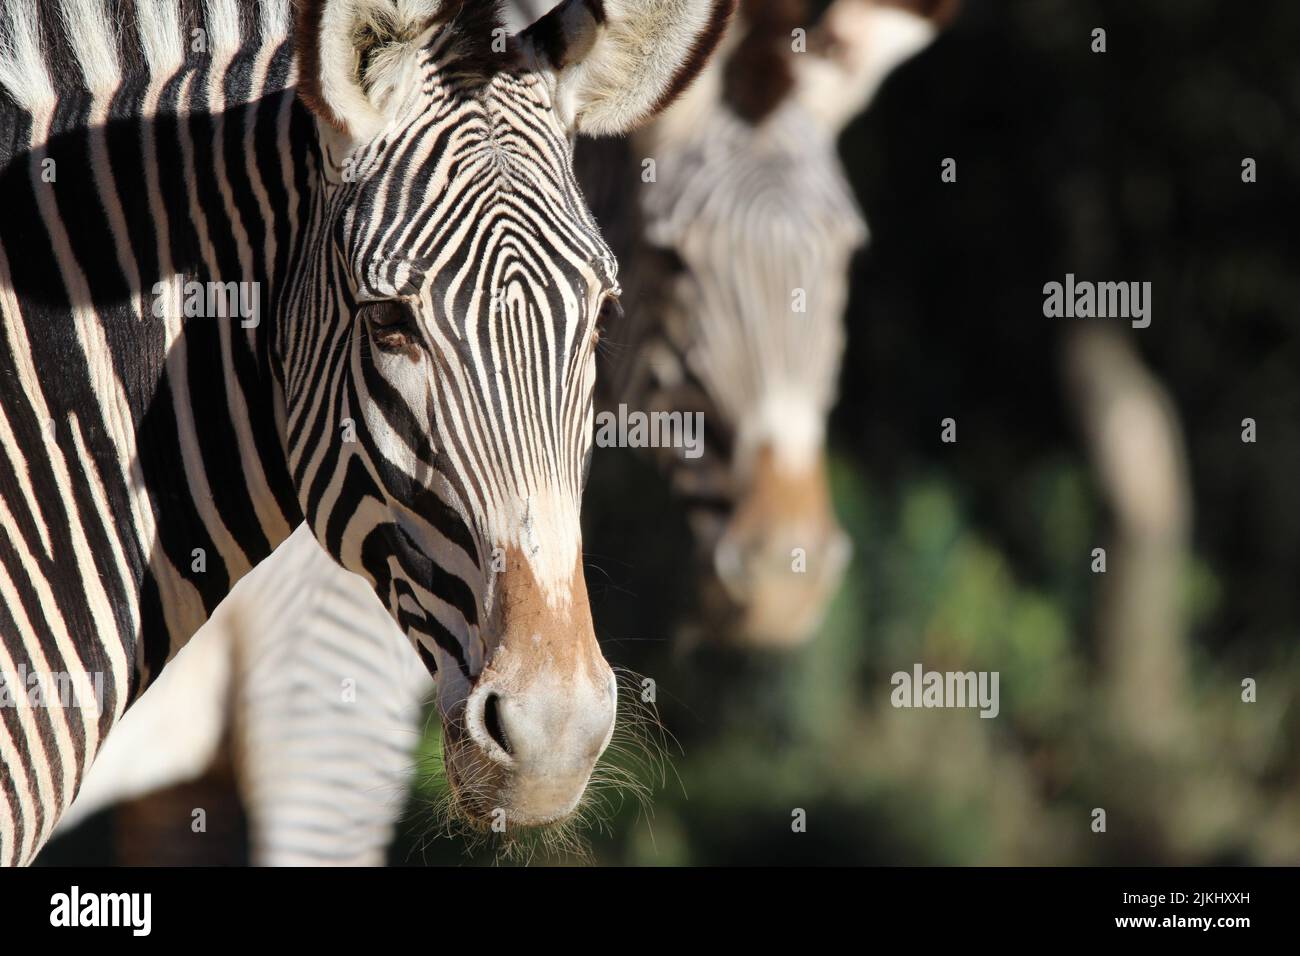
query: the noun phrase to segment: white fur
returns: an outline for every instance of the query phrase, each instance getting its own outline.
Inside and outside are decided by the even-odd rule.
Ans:
[[[568,42],[568,63],[557,64],[555,105],[562,121],[573,131],[590,135],[619,135],[639,127],[649,119],[708,26],[714,5],[710,0],[605,0],[606,22],[597,25],[580,0],[569,0],[559,8]]]
[[[205,7],[205,22],[208,35],[208,53],[217,62],[228,61],[237,53],[241,46],[240,19],[239,10],[235,0],[207,0]]]
[[[796,385],[783,385],[772,389],[766,394],[752,414],[741,421],[737,445],[737,460],[746,464],[752,461],[760,448],[767,447],[773,449],[778,467],[792,474],[806,474],[813,468],[824,449],[826,409],[821,396],[814,396]]]
[[[799,80],[798,95],[806,107],[832,130],[840,129],[869,103],[885,78],[893,69],[928,45],[937,33],[931,22],[912,13],[866,0],[837,0],[825,15],[820,28],[833,42],[835,51],[830,58],[805,53],[795,58]]]
[[[407,32],[427,23],[438,10],[439,0],[329,0],[322,11],[319,36],[321,95],[329,109],[345,125],[351,142],[364,141],[378,134],[391,119],[391,109],[400,98],[392,95],[402,79],[412,79],[414,58],[427,36],[406,36]],[[362,24],[393,24],[405,40],[380,53],[377,63],[379,75],[373,70],[368,78],[371,88],[367,93],[359,73],[359,57],[353,42],[357,29]]]
[[[178,10],[174,0],[137,0],[137,18],[138,32],[146,61],[151,75],[155,79],[169,76],[179,69],[184,57],[184,47],[178,19]]]
[[[283,39],[287,34],[287,27],[290,17],[289,0],[264,0],[259,5],[259,27],[263,38],[268,41]]]
[[[637,134],[637,140],[648,156],[680,148],[709,124],[713,113],[724,98],[724,66],[739,43],[742,31],[730,28],[725,34],[708,64],[681,95],[670,106]]]
[[[51,78],[46,67],[41,47],[39,27],[35,9],[29,0],[14,0],[6,3],[0,18],[0,85],[6,89],[20,107],[31,113],[41,112],[55,101],[55,94]]]
[[[121,74],[115,41],[115,29],[100,0],[63,0],[61,8],[66,36],[81,67],[87,88],[97,93],[106,93],[115,90],[120,82]]]

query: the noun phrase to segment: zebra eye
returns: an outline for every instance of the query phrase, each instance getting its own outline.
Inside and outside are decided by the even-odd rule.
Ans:
[[[624,316],[624,311],[619,297],[615,292],[605,296],[601,303],[598,313],[595,329],[595,337],[599,339],[609,324],[620,322]]]
[[[415,344],[417,338],[413,322],[413,313],[406,303],[396,300],[382,300],[361,305],[359,312],[367,323],[374,343],[381,348],[388,350],[404,350]]]

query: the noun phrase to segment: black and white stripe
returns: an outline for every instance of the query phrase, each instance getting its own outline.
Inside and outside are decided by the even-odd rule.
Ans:
[[[324,75],[339,66],[331,42],[356,36],[350,28],[304,46],[287,0],[141,0],[109,6],[99,0],[12,0],[0,14],[0,201],[0,670],[104,675],[104,708],[0,707],[0,865],[30,861],[71,799],[108,730],[242,577],[304,520],[335,559],[368,580],[431,668],[451,669],[463,690],[486,665],[494,549],[522,553],[547,603],[565,604],[578,565],[577,511],[591,434],[594,329],[602,300],[615,288],[613,260],[583,203],[571,170],[569,136],[575,127],[635,122],[717,38],[729,5],[721,0],[686,4],[682,50],[671,56],[642,45],[655,70],[639,71],[632,97],[556,69],[525,40],[496,50],[492,5],[465,0],[305,2],[305,24],[332,30],[339,16],[358,15],[385,45],[363,65],[357,88],[376,102],[342,117],[328,83],[298,96],[299,62]],[[153,313],[159,287],[169,303],[183,283],[258,283],[260,322]],[[657,3],[633,6],[626,26],[612,0],[593,17],[563,21],[611,38],[593,47],[601,57],[655,20]],[[565,54],[554,33],[550,54]]]
[[[781,103],[761,124],[745,121],[719,99],[706,73],[696,101],[671,114],[634,144],[581,144],[583,182],[619,252],[631,262],[628,341],[611,392],[638,408],[708,408],[710,451],[698,465],[670,458],[679,491],[704,514],[729,511],[737,436],[760,427],[782,432],[760,412],[773,394],[816,413],[800,427],[819,430],[832,397],[843,334],[840,317],[846,260],[864,233],[834,151],[833,136],[793,100]],[[235,593],[242,617],[266,615],[257,602],[318,577],[308,590],[326,607],[350,606],[349,615],[303,613],[308,622],[237,630],[224,618],[210,626],[221,643],[262,647],[251,654],[286,662],[275,681],[242,672],[245,689],[291,684],[302,689],[292,709],[267,703],[275,695],[236,690],[235,719],[266,760],[246,761],[241,770],[256,835],[254,855],[258,863],[378,861],[398,808],[388,787],[360,788],[340,781],[345,773],[363,772],[368,780],[403,781],[413,731],[400,720],[403,707],[412,712],[429,687],[391,650],[402,643],[354,577],[314,566],[311,540],[297,534],[255,576],[258,588]],[[360,671],[367,671],[366,683],[386,688],[381,700],[363,695],[351,709],[338,707],[337,688]],[[130,779],[125,747],[96,769],[107,789],[125,792]],[[648,151],[657,159],[659,183],[643,187],[641,203],[629,204],[626,183],[640,175],[639,154]],[[825,297],[813,310],[787,320],[789,289],[804,282]],[[343,826],[332,809],[340,799],[351,813]],[[348,652],[359,644],[375,648],[362,659]]]
[[[46,673],[103,675],[103,709],[12,706],[0,709],[0,755],[9,770],[0,779],[0,864],[30,860],[74,792],[107,729],[238,579],[300,520],[273,418],[245,411],[268,405],[274,392],[262,329],[244,331],[226,322],[151,321],[153,283],[171,276],[247,275],[273,287],[274,264],[254,255],[245,222],[258,222],[287,246],[293,235],[286,215],[274,216],[256,198],[283,175],[277,139],[305,138],[308,128],[286,87],[292,74],[286,8],[257,22],[251,9],[213,3],[207,17],[149,2],[135,4],[136,22],[122,31],[97,2],[42,4],[19,0],[6,6],[0,28],[0,189],[6,212],[0,219],[0,370],[3,444],[0,450],[0,669],[13,676],[20,666]],[[202,58],[188,54],[183,41],[191,22],[206,25],[213,44]],[[207,571],[194,573],[194,549],[202,549]],[[302,198],[292,183],[282,209]],[[250,103],[215,117],[233,102]]]
[[[405,800],[424,705],[433,690],[433,680],[365,581],[333,563],[302,525],[265,561],[238,583],[214,615],[113,730],[79,794],[58,825],[64,831],[109,805],[203,776],[224,744],[228,744],[248,822],[250,860],[256,865],[377,865],[382,863]]]

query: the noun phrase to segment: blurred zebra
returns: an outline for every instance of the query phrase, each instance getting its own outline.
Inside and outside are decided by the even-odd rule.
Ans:
[[[115,727],[58,830],[65,831],[106,806],[204,776],[220,749],[228,745],[248,822],[251,860],[261,865],[377,865],[382,863],[406,793],[422,708],[434,690],[434,681],[365,582],[332,562],[302,525],[274,553],[237,584],[206,625],[163,672],[148,693]]]
[[[669,466],[681,492],[698,499],[697,525],[708,549],[737,528],[789,528],[780,522],[806,520],[815,529],[828,523],[821,444],[843,337],[839,324],[848,258],[864,231],[834,152],[834,133],[863,103],[890,68],[920,46],[934,30],[929,20],[841,0],[811,39],[830,61],[809,64],[798,78],[787,60],[790,14],[750,16],[694,88],[629,148],[579,144],[580,173],[594,206],[612,217],[600,222],[632,267],[626,279],[630,347],[611,393],[638,408],[681,408],[708,402],[710,417],[730,411],[702,468],[673,457]],[[311,538],[297,533],[253,575],[257,589],[236,589],[206,636],[227,655],[281,662],[270,672],[225,666],[240,675],[230,681],[237,764],[252,825],[254,861],[261,863],[380,862],[399,808],[393,797],[410,771],[413,715],[429,684],[410,668],[410,655],[372,601],[345,572],[315,580]],[[174,707],[158,688],[120,725],[90,777],[101,806],[125,791],[133,742],[114,750],[119,735],[150,735],[149,710]],[[246,626],[267,614],[257,601],[278,593],[309,593],[326,609],[348,605],[350,616],[304,607],[291,626]],[[765,464],[746,466],[778,487],[739,491],[727,457],[745,449]],[[790,283],[817,285],[816,304],[793,325],[786,318]],[[639,154],[656,158],[659,181],[645,186],[640,205],[626,203],[628,177],[640,177]],[[867,50],[833,38],[858,11],[871,27]],[[752,73],[782,78],[762,103],[753,98]],[[747,348],[729,367],[711,339],[714,335]],[[773,493],[802,485],[807,518]],[[268,704],[282,686],[296,687],[292,707]],[[778,464],[787,458],[812,468],[785,478]],[[357,680],[357,701],[341,707],[340,687]],[[768,278],[746,290],[741,265]],[[824,599],[830,573],[824,573],[808,605]],[[836,91],[806,103],[819,82]],[[803,248],[791,248],[796,228],[808,230]],[[798,632],[780,636],[791,641],[812,627],[810,611]],[[740,388],[760,397],[747,413]],[[650,294],[666,281],[668,294],[662,303]],[[352,649],[360,643],[376,649],[362,658]],[[783,412],[799,428],[778,428]],[[771,452],[752,451],[761,442],[777,445]],[[220,720],[206,746],[216,749]],[[693,355],[699,344],[715,364]]]
[[[438,707],[446,727],[448,773],[464,814],[483,823],[500,813],[513,825],[545,825],[572,812],[613,729],[616,687],[593,632],[580,559],[579,502],[590,450],[595,339],[617,291],[614,259],[587,211],[571,171],[571,135],[622,133],[666,106],[706,60],[730,16],[731,0],[569,0],[528,32],[510,37],[491,3],[468,0],[307,0],[294,23],[287,0],[137,0],[108,7],[100,0],[11,0],[0,11],[0,370],[0,670],[7,695],[0,726],[0,864],[27,863],[41,848],[113,725],[243,576],[304,520],[333,559],[364,577],[438,680]]]
[[[757,646],[794,646],[816,633],[852,550],[831,509],[824,441],[845,345],[844,316],[851,259],[868,234],[835,147],[839,132],[867,103],[890,70],[929,43],[956,3],[835,0],[813,26],[802,0],[753,0],[741,4],[739,22],[716,59],[675,108],[619,149],[579,158],[580,178],[599,222],[638,222],[628,234],[609,236],[623,265],[626,313],[614,375],[602,380],[612,399],[647,412],[702,412],[706,450],[696,458],[665,448],[656,454],[688,512],[699,556],[703,638]]]

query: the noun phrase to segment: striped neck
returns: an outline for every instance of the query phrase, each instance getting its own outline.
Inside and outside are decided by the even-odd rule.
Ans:
[[[0,365],[0,604],[0,671],[95,676],[97,707],[7,709],[0,717],[0,778],[0,864],[25,861],[39,848],[112,724],[239,579],[302,520],[285,463],[281,377],[274,357],[287,278],[298,265],[315,189],[317,147],[314,123],[296,99],[287,1],[248,6],[215,0],[205,4],[135,3],[122,23],[90,3],[75,26],[62,22],[71,4],[6,3],[0,22]]]

